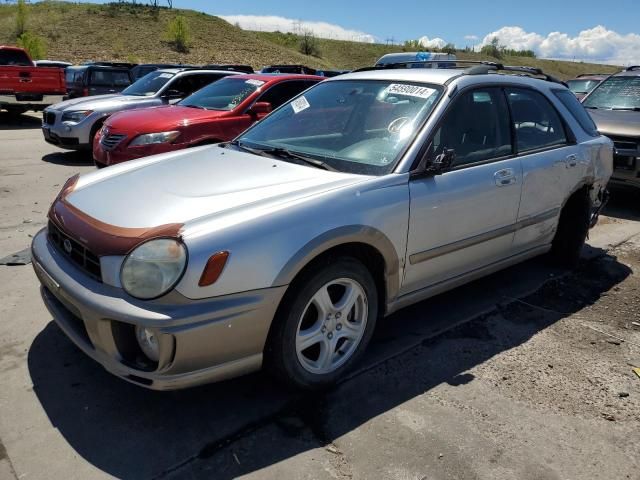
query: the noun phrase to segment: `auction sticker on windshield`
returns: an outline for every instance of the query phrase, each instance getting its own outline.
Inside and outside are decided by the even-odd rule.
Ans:
[[[310,105],[306,98],[302,96],[297,99],[291,103],[291,105],[295,114],[296,114],[310,107]]]
[[[426,87],[417,85],[401,84],[391,84],[387,89],[387,94],[391,94],[411,96],[416,97],[423,98],[427,98],[431,96],[436,90],[431,88]]]
[[[253,85],[258,87],[262,86],[265,82],[260,80],[254,79],[250,79],[245,81],[246,85],[247,84]]]

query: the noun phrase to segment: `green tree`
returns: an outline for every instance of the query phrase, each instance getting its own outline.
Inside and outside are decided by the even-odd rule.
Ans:
[[[37,60],[42,59],[46,56],[47,50],[46,41],[41,37],[28,31],[26,31],[20,35],[17,40],[17,45],[25,49],[29,54],[33,60]]]
[[[505,47],[500,45],[499,37],[493,37],[488,45],[484,45],[481,49],[481,54],[493,57],[497,59],[502,59],[503,53]]]
[[[319,43],[312,31],[308,30],[304,30],[300,35],[299,51],[305,55],[309,55],[319,57],[320,53]]]
[[[25,0],[18,0],[17,6],[16,25],[16,37],[20,37],[26,30],[27,21],[28,13],[28,7]]]
[[[188,45],[190,41],[190,33],[188,23],[185,17],[181,15],[177,15],[174,19],[169,22],[167,29],[167,33],[169,40],[177,51],[183,53],[188,51]]]
[[[456,49],[455,45],[451,43],[447,43],[445,46],[440,49],[442,51],[441,52],[449,54],[455,54],[457,50]]]

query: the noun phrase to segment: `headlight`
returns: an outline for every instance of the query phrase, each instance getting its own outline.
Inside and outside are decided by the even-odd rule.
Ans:
[[[180,132],[178,131],[167,131],[169,132],[164,132],[145,134],[137,136],[130,144],[130,146],[137,146],[153,144],[168,143],[173,141],[179,136]]]
[[[181,277],[186,267],[187,259],[186,249],[182,243],[174,239],[163,238],[148,241],[139,246],[127,255],[123,263],[120,274],[122,286],[127,293],[134,297],[141,299],[152,299],[163,295],[173,288]]]
[[[67,122],[78,123],[93,112],[90,110],[80,110],[78,111],[64,112],[62,116],[62,121]]]

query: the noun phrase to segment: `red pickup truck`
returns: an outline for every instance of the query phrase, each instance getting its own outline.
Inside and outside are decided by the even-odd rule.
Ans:
[[[16,47],[0,46],[0,109],[4,109],[12,113],[22,113],[28,110],[42,110],[47,106],[61,101],[66,93],[66,86],[63,68],[55,68],[37,67],[24,49]]]

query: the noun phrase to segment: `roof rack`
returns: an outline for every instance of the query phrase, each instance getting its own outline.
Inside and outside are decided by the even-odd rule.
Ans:
[[[640,65],[634,65],[626,68],[625,71],[631,71],[640,70]]]
[[[244,73],[254,73],[254,68],[248,65],[238,64],[206,64],[201,68],[220,70],[234,71]]]
[[[376,70],[406,68],[418,68],[427,64],[437,64],[439,68],[465,69],[462,72],[467,75],[474,75],[487,74],[491,72],[504,71],[518,73],[522,75],[542,77],[544,80],[560,84],[566,86],[566,83],[554,77],[543,72],[540,68],[524,66],[510,66],[495,62],[487,61],[457,60],[423,60],[419,61],[411,61],[360,68],[355,72]],[[471,67],[464,67],[469,64]]]
[[[122,67],[131,69],[139,64],[132,63],[120,62],[101,61],[87,61],[82,63],[83,66],[95,66],[118,67]]]
[[[610,73],[584,73],[576,76],[575,78],[578,78],[590,76],[609,76],[612,74]]]

